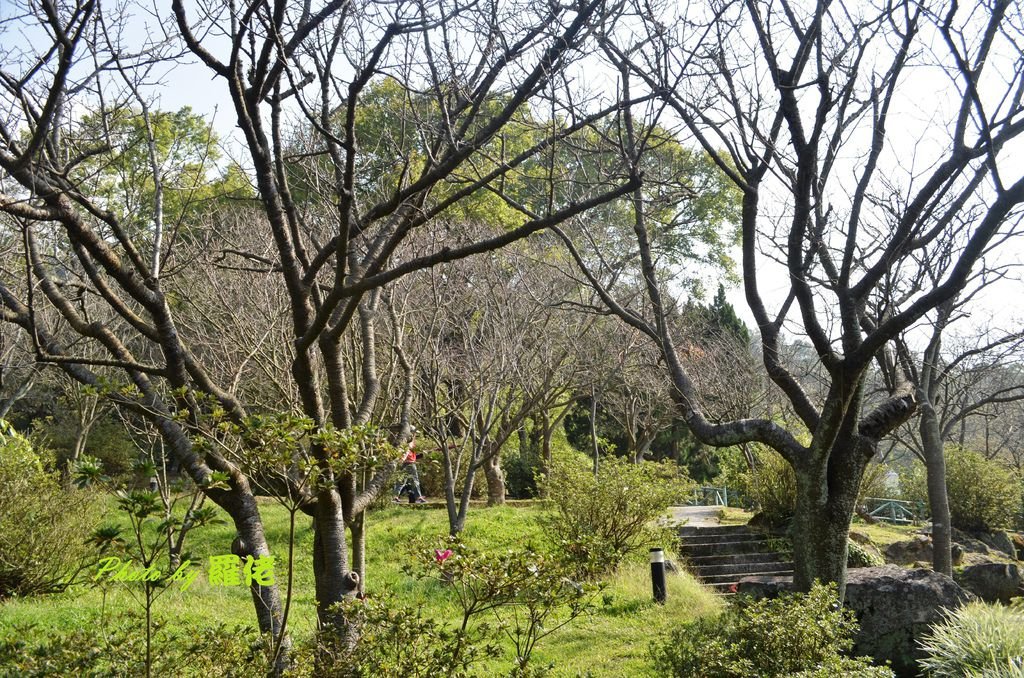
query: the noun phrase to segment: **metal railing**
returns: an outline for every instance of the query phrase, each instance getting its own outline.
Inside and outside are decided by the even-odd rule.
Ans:
[[[896,524],[912,524],[918,521],[920,512],[915,513],[913,503],[907,501],[885,498],[866,497],[863,502],[868,515],[876,519]]]
[[[728,506],[729,496],[729,492],[727,487],[719,487],[703,486],[694,489],[693,495],[687,505],[696,506]]]

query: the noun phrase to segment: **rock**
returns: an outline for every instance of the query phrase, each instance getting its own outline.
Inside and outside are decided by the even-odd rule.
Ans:
[[[853,530],[850,530],[848,535],[850,540],[862,545],[873,545],[873,542],[867,534]]]
[[[1024,594],[1024,579],[1017,565],[1006,563],[986,563],[964,567],[961,571],[954,573],[955,580],[963,587],[987,602],[995,602],[1008,603],[1011,598]]]
[[[858,567],[877,567],[885,564],[885,559],[880,551],[869,541],[863,542],[853,539],[852,535],[848,547],[848,557],[847,564],[849,568]]]
[[[965,550],[960,544],[953,542],[951,545],[951,557],[953,566],[959,566],[963,561]]]
[[[993,532],[985,532],[976,534],[979,540],[992,549],[1014,560],[1017,560],[1017,550],[1014,545],[1013,541],[1008,533],[1004,531],[997,531]]]
[[[952,528],[951,533],[953,541],[961,545],[965,552],[974,553],[988,554],[990,550],[986,544],[955,528]]]
[[[860,625],[853,650],[854,655],[870,655],[878,662],[890,661],[897,676],[913,676],[917,674],[916,660],[922,657],[916,643],[932,624],[942,620],[943,609],[957,607],[975,597],[950,578],[927,569],[910,570],[891,565],[882,567],[848,570],[845,603],[856,612]],[[737,592],[758,597],[778,595],[782,591],[792,590],[792,579],[787,577],[751,577],[740,580]]]
[[[920,561],[931,562],[933,557],[931,536],[927,535],[918,535],[909,540],[895,542],[886,547],[884,553],[886,562],[907,565]]]
[[[1017,560],[1024,559],[1024,535],[1015,532],[1010,535],[1015,547],[1017,551]]]
[[[737,587],[738,594],[751,596],[756,599],[777,597],[782,593],[794,591],[792,576],[779,576],[759,575],[741,578]]]

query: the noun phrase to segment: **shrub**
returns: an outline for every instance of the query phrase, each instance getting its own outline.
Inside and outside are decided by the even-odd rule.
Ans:
[[[19,638],[0,641],[0,678],[43,678],[51,676],[145,676],[145,636],[137,630],[141,620],[133,615],[120,615],[110,619],[95,618],[68,633],[32,638],[29,628]],[[202,627],[176,628],[173,624],[161,621],[154,624],[153,676],[218,676],[267,675],[269,666],[260,636],[249,627]]]
[[[950,505],[952,524],[962,529],[988,530],[1012,526],[1020,509],[1020,483],[1014,472],[998,462],[987,460],[979,454],[968,450],[954,449],[947,457],[947,486],[950,497]]]
[[[929,676],[944,677],[1024,677],[1024,610],[1019,603],[1009,607],[979,602],[974,602],[948,613],[944,621],[934,626],[921,641],[921,646],[928,656],[919,663]]]
[[[92,531],[98,518],[99,498],[91,491],[65,490],[61,487],[57,473],[47,466],[51,461],[46,452],[34,450],[27,440],[0,419],[0,599],[13,595],[29,595],[60,591],[70,584],[74,577],[92,562],[93,551],[85,544],[85,536]]]
[[[691,487],[688,479],[680,476],[675,465],[650,462],[636,464],[614,457],[602,458],[597,476],[582,455],[557,456],[544,483],[547,495],[557,509],[557,513],[545,521],[547,529],[561,553],[574,568],[579,578],[592,578],[615,569],[627,555],[655,544],[666,536],[651,523],[671,505],[687,496]]]
[[[961,530],[986,531],[1013,526],[1021,509],[1020,480],[1012,470],[973,451],[955,447],[947,448],[946,465],[948,495],[952,525]],[[928,503],[925,469],[919,466],[901,478],[904,499]]]
[[[409,572],[418,576],[435,579],[449,588],[462,611],[461,630],[453,635],[442,630],[438,651],[449,652],[454,659],[465,656],[458,648],[471,645],[466,638],[471,620],[482,614],[493,617],[500,632],[508,638],[515,650],[515,661],[510,675],[521,678],[543,674],[545,670],[530,664],[533,651],[541,640],[592,609],[593,600],[602,587],[574,582],[565,564],[528,547],[497,553],[482,552],[456,539],[450,538],[434,549],[417,545],[415,552],[419,568],[410,567]],[[454,651],[444,650],[445,643],[454,644]]]
[[[424,615],[422,609],[409,610],[390,599],[348,600],[342,603],[345,618],[359,628],[359,638],[350,650],[338,651],[323,647],[319,649],[321,673],[356,678],[380,676],[472,676],[472,667],[483,659],[498,656],[498,649],[491,640],[494,632],[486,626],[469,629],[453,629]]]
[[[738,598],[734,606],[717,617],[703,618],[675,630],[664,640],[653,644],[651,654],[659,674],[683,678],[710,676],[726,678],[780,678],[795,675],[813,676],[826,675],[891,676],[892,672],[882,667],[870,667],[864,659],[854,660],[842,657],[841,653],[850,650],[857,627],[853,612],[841,606],[834,585],[825,586],[816,584],[809,594],[785,594],[775,599],[754,600],[744,597]]]
[[[864,567],[879,567],[885,565],[884,558],[879,554],[866,548],[853,540],[848,540],[848,552],[847,567],[853,568]]]
[[[514,499],[529,499],[534,498],[538,495],[537,480],[537,475],[541,468],[539,459],[535,457],[524,458],[516,454],[505,457],[503,461],[503,466],[505,474],[506,490],[508,497]]]
[[[796,478],[792,467],[776,452],[763,446],[755,446],[757,450],[758,467],[753,472],[749,469],[743,456],[739,454],[730,455],[723,463],[723,473],[720,481],[739,493],[747,503],[758,510],[764,522],[769,525],[782,526],[790,521],[795,512],[796,494]]]

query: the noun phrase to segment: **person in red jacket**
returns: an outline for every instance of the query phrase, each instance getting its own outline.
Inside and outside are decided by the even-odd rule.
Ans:
[[[422,503],[426,502],[421,490],[416,462],[421,455],[417,453],[415,440],[416,428],[412,427],[412,439],[402,460],[402,474],[394,489],[394,503],[400,503],[403,494],[408,493],[410,503]]]

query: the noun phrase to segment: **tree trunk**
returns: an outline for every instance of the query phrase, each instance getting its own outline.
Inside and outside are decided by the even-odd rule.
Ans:
[[[945,459],[938,418],[931,403],[925,400],[920,405],[921,414],[919,428],[925,460],[928,497],[931,510],[933,555],[933,570],[952,577],[951,521],[946,482]]]
[[[501,456],[499,450],[493,450],[484,465],[484,470],[488,488],[488,497],[487,506],[504,505],[506,497],[504,475],[501,465]]]
[[[236,537],[232,545],[232,552],[242,557],[249,556],[258,558],[270,555],[257,502],[245,478],[241,477],[232,480],[228,490],[208,490],[206,495],[230,516],[236,529]],[[263,586],[253,583],[251,593],[260,632],[282,638],[282,643],[286,649],[291,643],[286,636],[282,637],[282,605],[277,585]],[[198,456],[195,452],[189,438],[178,423],[168,418],[158,418],[155,422],[162,438],[167,444],[172,456],[198,485],[203,479]],[[288,651],[282,651],[279,656],[278,673],[288,660]]]
[[[452,462],[450,450],[447,447],[442,450],[442,463],[445,481],[444,488],[446,507],[449,525],[449,535],[453,537],[457,535],[461,528],[459,524],[459,506],[456,501],[455,493],[456,489],[456,481],[454,469]]]
[[[346,528],[340,496],[335,489],[329,488],[318,493],[314,524],[313,564],[318,617],[320,632],[327,649],[348,649],[355,640],[354,629],[349,627],[343,614],[332,607],[359,590],[359,575],[349,569]]]
[[[479,468],[475,459],[468,467],[466,478],[461,493],[458,507],[458,511],[453,520],[450,520],[450,536],[455,537],[464,529],[470,503],[475,482],[476,473]]]
[[[549,472],[551,467],[552,457],[552,451],[551,444],[554,431],[557,422],[553,422],[548,426],[547,417],[545,417],[545,428],[542,439],[541,450],[541,466],[540,471],[546,476]],[[559,418],[558,422],[562,421]]]
[[[796,502],[793,526],[794,584],[798,591],[809,591],[815,581],[836,583],[841,601],[845,596],[849,530],[863,473],[876,448],[877,442],[868,437],[841,432],[838,440],[826,455],[817,450],[821,461],[816,463],[810,461],[796,471]]]
[[[358,577],[358,583],[357,592],[362,595],[365,591],[366,573],[366,530],[365,511],[353,517],[350,523],[349,531],[351,535],[352,549],[352,570]]]
[[[841,510],[836,499],[830,499],[823,473],[797,472],[797,494],[793,529],[794,585],[798,591],[809,591],[814,582],[836,582],[841,599],[845,592],[848,535],[854,501],[849,503],[850,509],[846,511]]]

